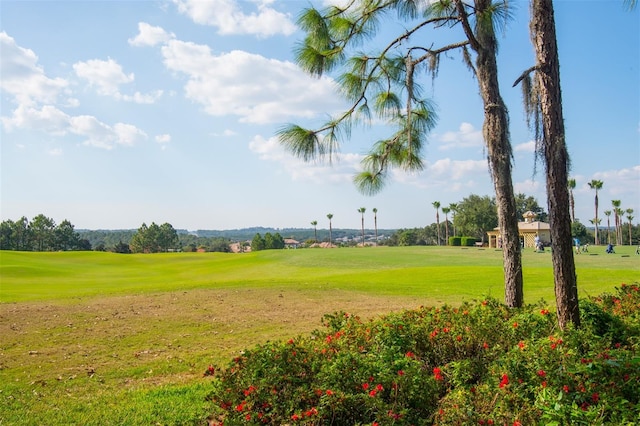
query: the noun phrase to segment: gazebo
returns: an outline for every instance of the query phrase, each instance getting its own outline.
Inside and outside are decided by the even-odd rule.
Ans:
[[[519,234],[522,246],[525,247],[535,248],[535,239],[537,235],[542,243],[547,246],[550,242],[550,226],[548,223],[535,220],[537,214],[531,211],[528,211],[523,214],[524,222],[519,222],[518,224]],[[501,248],[501,239],[499,226],[492,230],[487,232],[489,238],[488,241],[490,248]]]

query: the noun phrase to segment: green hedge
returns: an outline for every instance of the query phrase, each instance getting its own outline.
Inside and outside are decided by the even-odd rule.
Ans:
[[[461,246],[461,238],[463,237],[454,236],[453,237],[449,237],[449,245],[452,246]]]
[[[478,241],[480,241],[476,238],[472,237],[461,237],[461,245],[464,246],[474,246],[474,244]]]

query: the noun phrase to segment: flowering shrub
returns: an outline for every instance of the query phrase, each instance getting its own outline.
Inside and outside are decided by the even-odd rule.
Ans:
[[[482,425],[567,424],[633,424],[640,419],[640,338],[640,293],[635,285],[624,285],[613,295],[605,295],[581,302],[583,326],[577,330],[559,331],[553,314],[542,304],[511,310],[492,299],[457,306],[425,307],[391,314],[366,322],[343,312],[326,315],[323,320],[324,329],[284,342],[272,342],[248,350],[223,369],[211,366],[204,373],[213,380],[212,398],[218,409],[212,416],[213,424],[312,424],[363,425],[474,424]]]

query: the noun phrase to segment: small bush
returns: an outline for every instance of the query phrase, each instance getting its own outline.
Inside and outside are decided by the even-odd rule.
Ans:
[[[461,237],[455,236],[453,237],[449,237],[449,245],[452,246],[461,246]]]
[[[210,368],[205,374],[213,378],[212,398],[218,408],[211,418],[225,424],[403,425],[516,424],[634,424],[640,417],[640,342],[638,336],[640,301],[638,285],[621,286],[615,294],[582,301],[584,327],[560,332],[554,316],[542,303],[511,310],[492,298],[459,306],[426,307],[390,314],[367,322],[343,312],[326,315],[323,319],[324,329],[283,342],[272,342],[255,348],[234,359],[225,369]]]
[[[474,246],[475,243],[479,241],[477,238],[471,237],[461,237],[461,245],[464,246]]]

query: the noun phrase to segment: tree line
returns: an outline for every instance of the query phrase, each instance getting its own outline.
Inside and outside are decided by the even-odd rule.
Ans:
[[[65,219],[57,225],[54,220],[42,214],[40,214],[29,220],[24,216],[15,221],[11,220],[6,220],[0,223],[0,250],[39,251],[91,250],[91,243],[86,239],[81,237],[79,233],[75,231],[74,226],[71,222]]]

